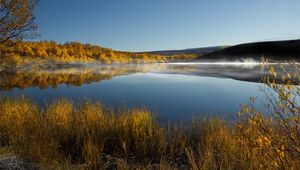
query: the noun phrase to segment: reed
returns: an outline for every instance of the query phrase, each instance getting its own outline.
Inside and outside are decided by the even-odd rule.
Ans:
[[[284,158],[277,162],[277,154],[265,150],[263,146],[267,146],[268,142],[262,139],[265,143],[259,147],[250,142],[255,137],[261,135],[253,125],[239,120],[235,125],[229,125],[218,119],[203,120],[193,120],[189,126],[170,124],[167,128],[160,126],[153,114],[143,108],[126,108],[120,109],[106,108],[99,102],[94,103],[86,101],[76,105],[66,99],[60,99],[48,105],[43,109],[26,97],[1,97],[0,102],[0,139],[2,147],[10,147],[18,154],[42,164],[46,162],[53,167],[71,169],[107,169],[113,168],[122,169],[185,169],[189,168],[194,169],[256,169],[297,168],[300,164],[299,156],[294,150],[292,154],[288,154],[286,149]],[[281,131],[273,131],[272,136],[284,139],[287,135]],[[277,124],[271,123],[267,128],[273,128]]]
[[[188,125],[178,124],[159,125],[155,115],[144,108],[128,108],[124,107],[119,109],[104,106],[101,102],[93,103],[89,101],[85,101],[79,104],[75,104],[68,100],[63,98],[49,104],[44,108],[40,107],[25,96],[11,97],[0,97],[0,146],[10,148],[19,155],[32,160],[40,164],[47,163],[47,167],[66,169],[203,169],[298,169],[300,165],[300,87],[300,76],[298,67],[293,70],[282,70],[280,75],[273,67],[269,67],[273,77],[264,78],[261,90],[265,95],[269,113],[263,113],[255,109],[255,98],[251,98],[249,103],[242,105],[238,121],[229,124],[217,118],[193,120]],[[275,81],[278,75],[283,76],[280,83]]]

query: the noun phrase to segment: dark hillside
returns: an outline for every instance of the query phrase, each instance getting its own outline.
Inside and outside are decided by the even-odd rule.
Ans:
[[[261,42],[249,43],[232,46],[219,50],[206,54],[197,58],[202,59],[216,59],[237,60],[243,58],[247,58],[260,59],[262,56],[271,60],[291,60],[291,59],[299,61],[300,59],[300,40],[290,40],[286,41],[277,41]]]
[[[194,48],[178,50],[167,50],[155,51],[145,52],[147,53],[154,54],[167,55],[171,55],[188,54],[195,54],[199,56],[204,54],[209,53],[214,51],[219,50],[225,47],[226,46],[215,46],[213,47],[208,47],[198,48]]]

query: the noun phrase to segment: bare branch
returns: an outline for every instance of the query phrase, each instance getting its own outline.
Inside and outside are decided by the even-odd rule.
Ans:
[[[22,38],[27,36],[30,37],[36,35],[33,33],[37,30],[37,26],[34,22],[35,18],[34,14],[34,10],[37,2],[37,0],[0,0],[0,45],[11,39],[17,39]]]

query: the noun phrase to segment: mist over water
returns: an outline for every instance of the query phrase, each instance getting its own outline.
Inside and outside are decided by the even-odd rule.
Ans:
[[[230,66],[247,67],[255,66],[272,65],[287,65],[292,64],[288,62],[266,62],[259,60],[255,60],[251,58],[245,58],[247,59],[242,59],[234,61],[224,60],[219,60],[215,61],[207,60],[191,62],[174,62],[168,63],[166,64],[175,65],[211,65],[226,66],[226,65]],[[300,63],[293,63],[294,64],[299,65]]]
[[[107,105],[120,106],[124,104],[131,106],[140,106],[148,108],[158,114],[158,118],[165,121],[188,120],[193,116],[197,117],[218,116],[229,120],[233,120],[240,108],[240,104],[248,101],[251,96],[261,96],[261,93],[258,91],[262,77],[270,75],[267,69],[262,69],[261,64],[251,61],[242,62],[231,62],[201,63],[197,62],[191,63],[172,63],[150,64],[100,65],[93,64],[74,67],[62,67],[55,69],[48,69],[1,72],[0,81],[0,91],[1,95],[12,95],[25,94],[42,105],[50,101],[50,102],[62,96],[76,102],[86,99],[94,101],[101,100]]]

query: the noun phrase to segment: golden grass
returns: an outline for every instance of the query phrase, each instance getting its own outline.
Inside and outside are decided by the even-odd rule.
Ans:
[[[44,110],[25,97],[14,98],[10,97],[1,97],[0,102],[0,144],[4,147],[10,146],[16,153],[40,163],[46,162],[54,168],[71,169],[109,169],[113,168],[120,169],[218,169],[295,169],[300,165],[299,152],[284,150],[284,157],[280,152],[272,151],[270,147],[266,150],[265,146],[277,146],[268,140],[277,137],[284,139],[288,135],[279,130],[273,132],[270,137],[259,140],[263,145],[253,145],[252,140],[261,134],[257,126],[242,121],[229,125],[217,119],[207,120],[194,120],[188,127],[181,125],[170,125],[166,128],[161,127],[156,120],[155,116],[145,109],[121,109],[105,108],[100,102],[92,103],[88,101],[76,105],[64,98],[46,106]],[[277,123],[270,123],[264,128],[275,129]],[[284,149],[290,149],[288,144]]]

